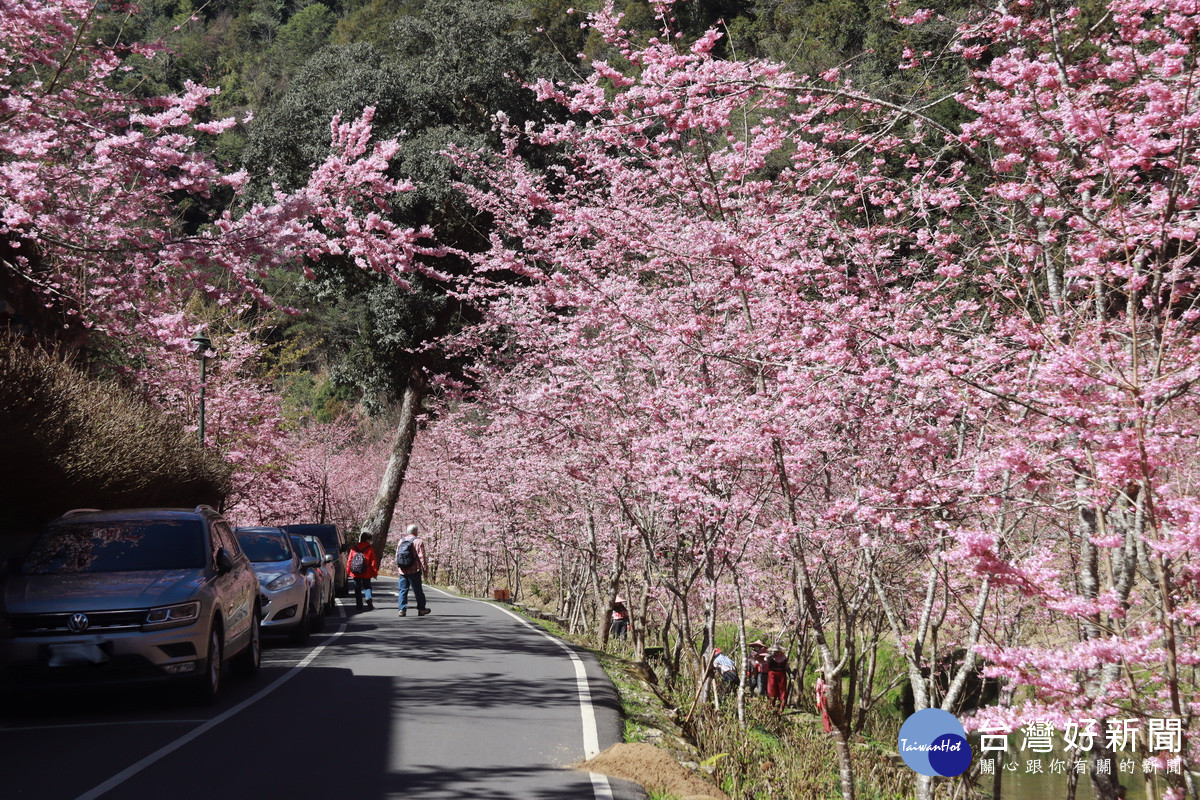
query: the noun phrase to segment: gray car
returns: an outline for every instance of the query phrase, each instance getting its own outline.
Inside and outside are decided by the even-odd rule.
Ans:
[[[16,572],[7,576],[0,594],[0,682],[11,685],[57,685],[172,680],[189,682],[199,699],[212,703],[221,691],[223,668],[228,659],[244,674],[258,671],[260,656],[259,582],[226,521],[210,507],[200,506],[192,510],[154,509],[70,512],[49,525],[35,543]]]
[[[277,527],[237,527],[235,531],[240,545],[249,558],[259,581],[263,632],[288,633],[293,644],[301,645],[307,642],[312,625],[309,599],[315,585],[315,579],[306,573],[306,567],[302,562],[302,554],[295,549],[289,536]]]

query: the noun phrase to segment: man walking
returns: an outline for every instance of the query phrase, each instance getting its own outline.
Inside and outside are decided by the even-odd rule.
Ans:
[[[411,586],[416,600],[418,616],[423,616],[432,612],[427,607],[422,584],[422,576],[426,561],[424,540],[419,537],[419,526],[411,523],[406,530],[406,535],[397,545],[398,590],[399,616],[407,616],[408,594]]]

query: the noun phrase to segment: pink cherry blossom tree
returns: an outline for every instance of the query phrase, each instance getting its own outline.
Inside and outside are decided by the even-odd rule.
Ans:
[[[843,638],[855,601],[836,602],[835,580],[869,586],[908,665],[918,707],[952,707],[982,657],[1021,702],[981,715],[976,724],[1016,725],[1043,718],[1060,725],[1167,717],[1183,723],[1183,762],[1194,758],[1189,734],[1197,689],[1192,646],[1196,333],[1193,96],[1195,8],[1178,3],[1115,2],[1087,29],[1077,13],[1021,3],[979,16],[960,29],[958,50],[972,70],[971,83],[954,99],[972,120],[953,130],[923,112],[878,101],[831,73],[812,80],[774,64],[721,62],[709,55],[716,32],[684,49],[668,34],[639,46],[611,10],[592,19],[626,66],[597,62],[592,79],[574,86],[539,84],[541,95],[582,115],[569,123],[509,132],[509,148],[496,159],[458,153],[457,161],[488,185],[473,196],[501,230],[478,267],[524,277],[517,288],[480,281],[470,288],[495,326],[479,341],[500,342],[502,362],[522,367],[484,383],[488,423],[551,445],[537,451],[543,466],[579,455],[593,494],[660,545],[658,519],[707,581],[682,583],[690,601],[741,571],[788,586],[754,554],[776,553],[796,564],[792,578],[818,657],[841,759],[842,795],[854,796]],[[528,144],[562,151],[561,166],[537,172],[517,156]],[[965,652],[943,688],[930,669],[953,651]],[[1115,797],[1117,781],[1094,766],[1091,777],[1098,797]],[[1171,797],[1185,792],[1185,770],[1165,774]],[[491,452],[488,469],[516,463],[503,452]],[[1102,744],[1092,752],[1093,766],[1109,755]],[[530,496],[524,514],[544,512]]]

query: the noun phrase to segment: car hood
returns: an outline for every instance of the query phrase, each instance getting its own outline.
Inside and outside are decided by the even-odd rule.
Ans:
[[[264,578],[272,578],[279,575],[295,572],[294,565],[292,561],[284,561],[280,562],[252,562],[253,570],[260,580]]]
[[[4,608],[9,613],[42,613],[134,609],[184,602],[191,599],[207,580],[204,570],[167,570],[134,572],[43,575],[11,575],[4,588]]]

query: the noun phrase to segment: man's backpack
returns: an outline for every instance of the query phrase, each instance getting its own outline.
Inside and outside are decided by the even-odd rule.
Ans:
[[[354,550],[349,562],[349,570],[352,574],[357,576],[366,572],[368,564],[364,552],[356,550]]]
[[[397,546],[396,556],[397,566],[403,569],[409,568],[414,565],[416,561],[415,540],[412,538],[404,538]]]

